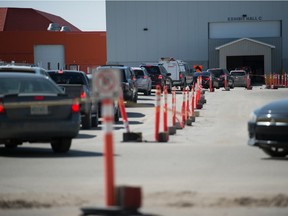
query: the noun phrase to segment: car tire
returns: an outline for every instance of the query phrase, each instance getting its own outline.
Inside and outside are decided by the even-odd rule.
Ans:
[[[149,95],[149,90],[148,89],[144,91],[144,95],[146,96]]]
[[[85,114],[81,119],[82,128],[85,129],[91,129],[92,125],[92,120],[91,111],[87,112],[89,113],[85,113]]]
[[[96,113],[96,115],[92,117],[92,127],[98,127],[99,122],[98,113]]]
[[[288,149],[286,149],[274,147],[266,148],[266,147],[261,149],[267,154],[272,157],[286,157],[288,154]]]
[[[172,91],[172,82],[173,81],[169,80],[169,84],[167,88],[168,93],[171,93]]]
[[[63,139],[58,139],[51,142],[51,145],[53,152],[58,153],[65,153],[69,151],[71,146],[72,140],[71,138],[61,138]]]
[[[138,93],[136,93],[133,98],[132,102],[137,103],[138,97]]]
[[[114,114],[114,121],[115,123],[119,122],[120,117],[120,113],[119,106]]]

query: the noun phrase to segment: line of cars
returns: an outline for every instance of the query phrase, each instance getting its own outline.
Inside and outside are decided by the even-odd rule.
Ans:
[[[212,78],[212,87],[218,89],[225,86],[225,76],[227,80],[227,86],[232,89],[235,87],[246,87],[247,85],[247,72],[244,70],[233,70],[229,72],[228,70],[220,68],[213,68],[211,69],[206,70],[208,71],[195,72],[193,76],[193,82],[192,84],[196,83],[199,76],[203,77],[202,78],[202,87],[208,89],[210,86],[210,78]]]

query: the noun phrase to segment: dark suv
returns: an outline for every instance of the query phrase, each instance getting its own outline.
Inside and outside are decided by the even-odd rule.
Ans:
[[[213,87],[217,88],[224,87],[225,79],[225,74],[227,77],[227,84],[232,90],[234,87],[234,79],[230,74],[227,69],[218,68],[214,68],[212,69],[208,69],[207,72],[212,73],[212,74],[214,77],[213,83]]]
[[[112,69],[119,70],[119,71],[121,74],[122,88],[123,92],[123,96],[125,101],[137,103],[138,97],[138,90],[136,81],[136,77],[134,72],[130,67],[122,65],[101,65],[103,66],[99,66],[98,69]]]
[[[155,89],[157,85],[160,85],[162,91],[165,85],[167,85],[168,89],[168,92],[171,92],[172,88],[172,84],[171,73],[168,73],[167,71],[162,64],[156,63],[148,64],[148,63],[146,64],[141,64],[140,67],[145,67],[150,76],[152,81],[152,88],[154,88]]]

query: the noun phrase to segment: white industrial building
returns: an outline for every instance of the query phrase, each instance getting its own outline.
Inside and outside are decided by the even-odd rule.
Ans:
[[[173,57],[186,61],[192,65],[203,65],[203,69],[218,67],[233,69],[237,67],[250,66],[254,74],[262,76],[271,72],[281,73],[283,71],[288,72],[288,1],[282,1],[128,1],[106,0],[107,48],[107,62],[134,66],[144,62],[156,62],[162,57]]]

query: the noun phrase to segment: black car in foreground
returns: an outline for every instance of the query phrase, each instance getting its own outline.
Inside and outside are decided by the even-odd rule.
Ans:
[[[6,148],[15,148],[25,142],[31,142],[50,143],[53,151],[57,153],[64,153],[69,151],[72,141],[78,134],[80,126],[80,106],[78,100],[71,99],[66,95],[62,89],[49,78],[45,76],[39,76],[34,74],[20,73],[3,73],[0,73],[0,144],[4,144]]]
[[[260,148],[267,154],[273,157],[284,157],[288,155],[288,99],[284,99],[269,103],[259,108],[252,112],[248,124],[249,139],[248,144],[252,146],[256,146]]]

